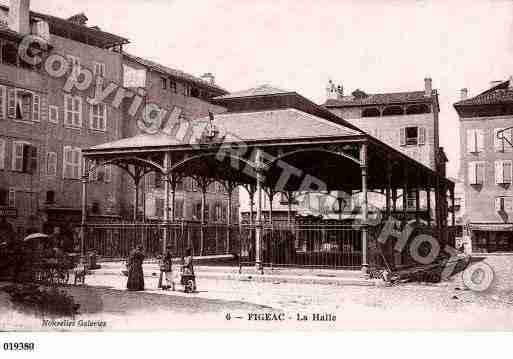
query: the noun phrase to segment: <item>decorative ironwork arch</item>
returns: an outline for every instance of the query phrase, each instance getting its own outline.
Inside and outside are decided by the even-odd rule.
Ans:
[[[281,155],[275,158],[271,161],[265,164],[263,167],[264,170],[268,170],[271,166],[279,160],[281,160],[286,157],[299,153],[308,152],[323,152],[332,154],[341,157],[348,159],[357,164],[361,166],[361,161],[342,151],[338,151],[336,150],[319,147],[314,148],[308,148],[300,149],[288,152]]]
[[[153,170],[157,170],[164,174],[164,169],[157,163],[153,161],[136,157],[119,157],[121,158],[116,158],[99,162],[93,162],[93,166],[89,166],[84,176],[89,177],[91,173],[93,173],[99,168],[108,165],[114,165],[126,171],[134,180],[137,175],[131,172],[129,168],[129,164],[130,163],[126,162],[131,160],[136,162],[140,162],[145,164],[149,166],[149,170],[147,169],[143,170],[139,175],[142,176],[153,171]]]
[[[217,152],[210,152],[212,153],[207,153],[196,155],[189,157],[185,158],[172,166],[169,170],[168,172],[170,173],[176,171],[176,169],[193,160],[209,157],[217,155]],[[251,168],[256,169],[256,167],[254,163],[244,158],[227,153],[223,153],[223,156],[227,156],[230,158],[236,159],[250,166]]]

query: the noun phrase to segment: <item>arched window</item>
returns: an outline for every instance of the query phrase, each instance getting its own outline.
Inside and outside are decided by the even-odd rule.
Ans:
[[[406,114],[420,114],[431,113],[430,108],[428,105],[424,104],[415,104],[407,107],[406,112]]]
[[[404,112],[402,107],[400,106],[388,106],[390,107],[386,107],[383,111],[383,116],[389,116],[404,115]]]
[[[378,108],[364,108],[362,112],[362,117],[378,117],[380,116],[380,112]]]

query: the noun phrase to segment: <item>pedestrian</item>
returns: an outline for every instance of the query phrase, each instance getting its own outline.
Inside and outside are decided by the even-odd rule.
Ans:
[[[145,258],[142,245],[138,245],[130,254],[128,260],[128,272],[127,289],[131,291],[140,291],[144,290],[144,282],[143,269],[142,267],[144,258]]]
[[[167,291],[170,287],[175,292],[175,284],[172,265],[172,259],[173,257],[171,249],[172,247],[169,245],[166,250],[161,262],[160,268],[161,272],[160,271],[159,288]],[[165,284],[163,283],[163,279],[165,280]]]
[[[192,250],[191,248],[187,248],[185,253],[186,255],[183,261],[182,269],[182,273],[186,275],[194,275],[193,261]]]

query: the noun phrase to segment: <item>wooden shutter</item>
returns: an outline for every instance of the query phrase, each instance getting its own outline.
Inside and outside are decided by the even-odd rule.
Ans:
[[[497,197],[496,199],[495,197],[494,203],[494,207],[495,211],[500,211],[501,209],[501,197]]]
[[[468,129],[467,132],[467,152],[470,153],[474,153],[475,151],[476,145],[475,130],[473,129]]]
[[[6,146],[6,142],[4,139],[0,139],[0,170],[6,169],[5,168],[5,160]]]
[[[63,149],[63,178],[71,178],[71,167],[70,167],[72,160],[72,150],[71,146],[64,146]]]
[[[16,193],[15,188],[11,188],[9,189],[8,202],[8,206],[11,207],[16,207]]]
[[[36,122],[40,122],[41,102],[41,96],[36,94],[35,94],[33,96],[33,103],[32,116],[32,120]]]
[[[405,146],[406,144],[406,128],[402,127],[401,129],[400,127],[400,144],[401,146]]]
[[[512,161],[508,160],[504,161],[502,161],[503,175],[503,183],[508,183],[508,184],[512,182]]]
[[[469,162],[468,165],[468,183],[471,184],[476,184],[476,163],[474,162]]]
[[[477,152],[481,152],[484,151],[484,130],[482,129],[478,129],[476,130],[477,144]]]
[[[503,152],[504,150],[504,143],[503,139],[499,138],[498,135],[501,136],[501,137],[506,135],[506,133],[503,133],[499,134],[499,131],[503,129],[499,128],[496,128],[493,132],[493,138],[494,148],[496,152]]]
[[[421,145],[425,145],[426,137],[426,128],[422,127],[418,127],[418,144]]]
[[[15,88],[9,88],[7,92],[7,116],[11,118],[16,118],[16,113],[17,113],[16,109],[17,103],[17,93]]]
[[[476,165],[476,183],[478,184],[482,184],[484,183],[485,171],[485,164],[482,162],[477,162]]]
[[[504,183],[503,178],[503,165],[502,161],[495,161],[495,172],[494,170],[495,176],[495,182],[496,184],[500,184]]]
[[[513,211],[513,198],[511,197],[504,197],[504,211],[509,212]]]
[[[2,85],[0,85],[0,120],[2,120],[6,119],[7,100],[6,96],[6,87]]]

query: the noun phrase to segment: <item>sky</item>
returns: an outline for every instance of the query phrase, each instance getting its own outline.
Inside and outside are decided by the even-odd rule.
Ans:
[[[32,10],[67,18],[83,11],[89,19],[89,26],[98,25],[103,30],[127,37],[132,43],[124,48],[129,52],[196,75],[211,71],[216,77],[216,82],[231,92],[266,84],[295,91],[320,104],[325,101],[325,88],[329,79],[344,86],[346,94],[358,88],[370,93],[423,90],[425,76],[431,78],[440,95],[440,141],[449,157],[448,174],[454,177],[458,175],[459,161],[459,121],[452,104],[459,100],[460,89],[466,87],[471,97],[486,89],[491,81],[508,79],[513,73],[513,2],[494,0],[399,1],[391,0],[338,1],[330,0],[307,1],[301,0],[219,0],[201,1],[179,0],[31,0]]]

